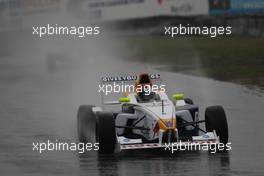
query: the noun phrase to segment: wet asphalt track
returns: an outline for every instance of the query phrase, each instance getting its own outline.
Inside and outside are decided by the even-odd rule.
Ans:
[[[72,142],[76,142],[76,112],[79,104],[99,104],[100,99],[97,93],[98,79],[105,75],[115,75],[127,73],[156,72],[154,66],[120,60],[112,53],[100,50],[92,52],[86,49],[90,46],[77,47],[73,45],[67,48],[72,50],[69,57],[74,57],[75,62],[60,63],[56,72],[49,72],[46,67],[47,43],[35,43],[31,40],[29,46],[25,46],[17,41],[16,48],[11,55],[1,56],[0,67],[0,163],[0,175],[18,175],[22,176],[57,175],[158,175],[264,175],[264,152],[263,129],[264,118],[263,114],[264,100],[264,95],[239,85],[172,73],[160,72],[167,86],[168,93],[177,92],[183,92],[201,107],[201,118],[203,118],[203,112],[206,106],[213,105],[223,105],[227,112],[230,134],[230,142],[232,142],[232,151],[228,153],[209,154],[208,152],[181,152],[173,155],[158,151],[124,152],[114,156],[97,156],[96,152],[91,152],[84,154],[63,151],[57,152],[45,152],[41,154],[32,150],[32,142],[39,142],[49,140],[56,140]]]

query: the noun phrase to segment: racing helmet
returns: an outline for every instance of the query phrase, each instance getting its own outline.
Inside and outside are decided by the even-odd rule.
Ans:
[[[151,91],[153,89],[151,89],[153,84],[152,83],[150,76],[148,74],[144,73],[145,74],[140,74],[135,84],[135,86],[137,90],[141,90],[142,91],[137,91],[137,94],[140,99],[140,100],[144,101],[148,101],[154,98],[155,94],[155,93]]]

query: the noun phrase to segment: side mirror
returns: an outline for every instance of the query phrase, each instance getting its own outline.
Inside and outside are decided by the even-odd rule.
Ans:
[[[184,94],[173,94],[172,97],[174,101],[183,100],[184,98]]]
[[[126,103],[130,102],[130,99],[126,97],[121,97],[123,98],[119,98],[118,101],[121,103]]]

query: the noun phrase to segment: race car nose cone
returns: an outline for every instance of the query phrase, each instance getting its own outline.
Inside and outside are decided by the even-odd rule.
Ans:
[[[170,129],[174,130],[176,127],[176,120],[174,117],[173,119],[171,118],[169,119],[161,119],[158,121],[159,127],[159,128],[164,130],[165,131],[169,130]]]

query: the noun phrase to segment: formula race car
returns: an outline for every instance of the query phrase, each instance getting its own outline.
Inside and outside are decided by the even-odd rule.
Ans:
[[[108,154],[126,150],[156,148],[165,148],[166,144],[183,142],[194,143],[221,143],[226,144],[228,141],[228,128],[226,116],[223,107],[219,106],[215,106],[207,107],[205,113],[205,120],[199,120],[198,112],[198,108],[191,99],[185,98],[183,94],[173,94],[171,101],[168,97],[165,91],[148,91],[141,89],[143,91],[126,92],[124,96],[114,101],[106,101],[102,98],[103,104],[101,108],[93,105],[83,105],[79,107],[77,116],[78,124],[78,134],[80,142],[86,142],[99,143],[99,153]],[[136,88],[148,85],[148,89],[154,85],[153,82],[160,79],[160,74],[142,74],[138,76],[132,76],[106,77],[102,78],[102,84],[132,82]],[[104,105],[117,105],[119,110],[109,111],[105,111]],[[205,123],[206,130],[201,129],[199,126],[200,123]],[[203,134],[199,135],[200,130]]]

